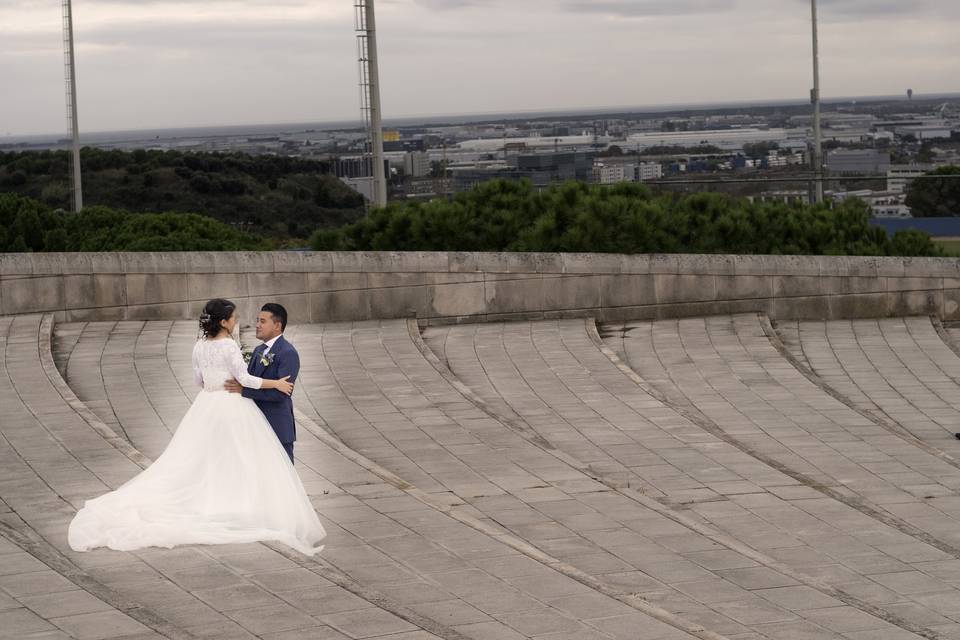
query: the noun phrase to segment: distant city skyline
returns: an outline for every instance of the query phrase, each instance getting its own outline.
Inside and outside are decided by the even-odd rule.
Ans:
[[[805,98],[810,85],[809,0],[525,0],[377,0],[384,114],[388,119],[414,116],[591,109],[606,105],[640,106]],[[359,105],[352,0],[211,0],[201,4],[174,0],[74,0],[81,131],[350,120],[358,119]],[[824,96],[891,95],[914,89],[914,95],[960,91],[960,4],[951,0],[820,0],[822,84]],[[0,7],[0,85],[7,90],[0,107],[0,137],[66,131],[59,0],[5,0]]]

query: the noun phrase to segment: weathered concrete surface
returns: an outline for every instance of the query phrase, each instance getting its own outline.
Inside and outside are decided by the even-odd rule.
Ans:
[[[148,461],[126,441],[116,436],[81,403],[59,377],[49,347],[50,316],[23,316],[0,321],[0,501],[0,638],[154,639],[319,637],[333,639],[379,636],[399,640],[459,639],[463,637],[444,624],[406,609],[399,601],[355,582],[321,559],[313,560],[263,544],[180,547],[174,550],[146,549],[131,553],[101,550],[85,553],[71,552],[66,543],[67,524],[84,500],[124,483]],[[354,522],[369,520],[344,503],[345,494],[325,476],[309,475],[311,493],[329,499],[328,527],[338,530],[335,504]],[[367,488],[370,500],[400,493],[357,465],[349,466],[334,451],[325,467],[346,474],[352,482]],[[351,543],[333,534],[339,544],[364,556],[360,540]],[[115,384],[140,385],[137,378]],[[409,584],[410,592],[417,593],[417,585]]]
[[[785,321],[778,324],[776,330],[789,353],[817,377],[819,382],[850,401],[852,406],[885,419],[932,446],[949,450],[956,449],[955,433],[960,431],[960,358],[948,348],[928,316],[887,319],[818,321]]]
[[[188,357],[196,335],[195,321],[115,321],[61,325],[60,340],[44,346],[38,317],[5,319],[4,361],[12,386],[0,385],[0,401],[21,403],[32,417],[1,428],[13,447],[0,481],[0,513],[28,524],[23,528],[84,567],[71,592],[109,582],[150,607],[142,637],[305,638],[385,637],[394,640],[477,638],[700,640],[793,640],[960,638],[960,562],[941,548],[954,542],[953,475],[919,455],[909,456],[855,424],[856,436],[838,438],[836,428],[814,434],[854,457],[850,444],[859,437],[920,473],[942,472],[940,495],[928,505],[907,491],[881,504],[891,518],[873,518],[854,494],[860,483],[834,497],[768,463],[759,439],[755,456],[721,435],[732,422],[715,412],[713,430],[653,394],[618,366],[581,319],[429,328],[426,337],[452,373],[423,343],[414,323],[389,320],[289,327],[304,364],[295,399],[301,420],[297,467],[331,537],[318,563],[302,562],[271,545],[72,555],[57,538],[79,497],[112,486],[137,469],[138,442],[149,449],[168,438],[194,393]],[[734,350],[728,333],[718,333],[719,361],[700,345],[693,353],[717,384],[730,366],[758,392],[781,398],[772,381],[793,379],[771,359],[761,371],[750,364],[759,349]],[[11,621],[27,629],[82,637],[91,627],[67,627],[14,598]],[[738,404],[769,428],[799,460],[812,449],[798,431],[784,438],[777,417],[743,395]],[[888,488],[912,489],[915,477],[856,458]],[[54,356],[84,404],[58,385]],[[99,604],[82,596],[89,606],[128,615],[107,597]],[[846,472],[848,462],[834,455],[826,472]],[[895,525],[915,517],[916,535]],[[51,386],[62,400],[46,403]],[[886,496],[866,491],[867,502]],[[690,386],[677,402],[689,402]]]
[[[600,477],[606,476],[625,486],[642,487],[647,494],[686,509],[734,539],[848,594],[854,594],[881,609],[886,609],[888,573],[907,572],[940,582],[929,570],[952,557],[929,543],[928,537],[905,534],[890,520],[861,510],[859,500],[844,500],[820,491],[820,484],[793,476],[750,452],[757,439],[742,431],[727,439],[721,428],[736,424],[723,419],[719,425],[663,402],[629,377],[588,337],[582,321],[560,321],[429,328],[426,339],[464,382],[500,411],[511,412],[556,447],[590,463],[590,468]],[[942,513],[925,523],[952,541],[950,513]],[[919,513],[928,507],[916,498],[909,507],[903,502],[893,507],[899,513]],[[642,366],[646,382],[656,380],[658,387],[673,379],[663,371],[647,377],[653,366]],[[927,616],[912,608],[916,601],[909,607],[894,607],[917,625]],[[789,440],[783,450],[804,453],[810,447],[800,440]],[[627,350],[650,358],[651,345],[639,341]],[[699,389],[701,381],[682,368],[675,374]],[[704,403],[714,417],[721,418],[722,404]],[[760,422],[775,427],[778,420],[770,409]],[[757,372],[749,379],[750,385],[767,385]],[[914,558],[900,552],[907,547],[919,553]],[[730,376],[711,366],[712,374]],[[670,361],[669,371],[681,360],[677,358]],[[927,564],[916,562],[927,552]],[[729,357],[746,361],[739,353]]]
[[[642,600],[629,607],[626,585],[600,592],[557,565],[544,561],[527,542],[506,537],[501,529],[476,519],[473,511],[449,501],[449,491],[430,498],[384,470],[379,478],[360,465],[331,448],[329,434],[301,422],[297,451],[299,471],[330,535],[322,559],[366,588],[385,595],[424,618],[446,624],[450,632],[478,638],[552,637],[555,632],[578,638],[634,638],[639,628],[647,638],[694,639],[673,621],[676,616],[664,610],[668,624],[644,612],[649,608]],[[109,379],[109,369],[120,367],[125,375],[116,377],[110,385],[84,385],[83,399],[116,417],[134,443],[170,435],[193,394],[188,357],[196,336],[193,322],[95,323],[61,326],[66,346],[73,345],[68,356],[68,372],[80,378]],[[305,585],[289,603],[309,616],[325,597],[315,585]],[[269,637],[270,620],[257,622],[251,618],[242,623],[249,632]],[[112,353],[86,337],[107,333],[106,345],[116,340],[118,347]],[[357,625],[375,611],[344,611]],[[384,637],[411,640],[428,637],[406,632]],[[265,558],[262,570],[281,569]],[[705,631],[699,634],[703,640],[722,640]],[[88,370],[71,367],[73,361],[88,363]],[[372,626],[368,633],[381,637],[382,629]],[[279,580],[267,590],[283,589]],[[699,629],[699,624],[688,622],[689,629]]]
[[[177,319],[194,318],[205,301],[213,296],[235,298],[247,318],[267,299],[281,301],[300,322],[329,322],[417,316],[424,324],[587,316],[609,321],[761,311],[776,319],[810,319],[932,314],[948,320],[960,319],[960,259],[791,256],[552,254],[421,252],[345,252],[197,253],[0,254],[0,316],[54,311],[60,321]]]

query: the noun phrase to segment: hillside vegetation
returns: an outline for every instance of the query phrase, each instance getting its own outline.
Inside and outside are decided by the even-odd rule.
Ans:
[[[84,148],[81,153],[84,206],[102,206],[137,213],[177,212],[202,214],[223,222],[278,240],[303,240],[318,228],[341,225],[359,219],[364,213],[362,197],[331,175],[328,163],[288,157],[256,156],[239,153],[202,153],[171,151],[121,151]],[[66,150],[42,152],[0,152],[0,191],[28,196],[53,209],[70,209],[69,160]]]
[[[890,239],[882,229],[869,226],[869,206],[857,199],[847,200],[833,208],[756,202],[713,193],[657,195],[643,185],[624,183],[608,187],[572,182],[538,191],[527,182],[489,181],[448,201],[440,199],[424,203],[397,203],[374,211],[351,225],[317,231],[310,242],[316,250],[412,250],[672,253],[796,254],[937,256],[943,253],[928,235],[915,231],[900,231]]]

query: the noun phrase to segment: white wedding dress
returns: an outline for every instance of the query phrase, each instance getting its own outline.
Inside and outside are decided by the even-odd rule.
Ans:
[[[87,501],[69,525],[68,542],[73,550],[84,551],[99,547],[123,550],[191,544],[216,544],[276,540],[310,556],[318,552],[325,533],[290,459],[266,419],[253,401],[223,389],[223,383],[233,377],[246,387],[260,388],[262,379],[248,375],[238,344],[233,339],[199,340],[193,351],[194,378],[202,388],[161,456],[145,470],[114,491]]]

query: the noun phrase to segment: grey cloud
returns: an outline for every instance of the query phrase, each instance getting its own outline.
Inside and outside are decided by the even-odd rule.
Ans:
[[[960,3],[953,0],[818,0],[818,5],[821,15],[827,20],[842,20],[880,18],[894,16],[908,17],[912,16],[921,17],[960,17]],[[809,0],[796,0],[797,2],[809,5]]]
[[[286,49],[292,51],[314,51],[333,48],[344,48],[352,51],[354,34],[350,29],[336,28],[332,25],[317,24],[301,21],[265,22],[178,22],[166,21],[159,24],[155,22],[139,22],[80,30],[77,34],[79,50],[86,43],[92,44],[157,50],[170,49],[198,49],[211,50],[224,49],[263,50]]]
[[[857,16],[884,15],[908,13],[915,11],[926,3],[920,0],[819,0],[818,6],[825,13],[834,13],[849,16]]]
[[[82,30],[77,35],[80,54],[84,44],[90,44],[148,50],[259,51],[286,51],[292,54],[314,55],[318,52],[335,52],[350,56],[355,56],[355,33],[351,24],[345,23],[316,24],[302,21],[280,22],[251,22],[233,23],[218,21],[214,22],[164,22],[159,24],[154,22],[127,23]],[[508,38],[509,34],[482,34],[467,30],[448,30],[440,34],[416,27],[406,27],[398,33],[390,33],[383,36],[380,46],[415,51],[430,50],[442,45],[465,41],[490,42]],[[29,40],[24,38],[20,46],[28,46]]]
[[[232,4],[236,6],[265,6],[282,8],[291,7],[304,7],[311,3],[307,0],[233,0]],[[128,7],[151,6],[162,4],[169,4],[171,0],[95,0],[92,2],[88,2],[85,6],[95,5],[108,6],[124,6]],[[198,6],[205,5],[209,6],[209,2],[205,2],[205,0],[191,0],[193,4]]]
[[[643,17],[666,16],[721,12],[736,7],[736,0],[569,0],[562,3],[563,8],[571,11],[596,13],[629,17]]]
[[[453,10],[476,6],[479,4],[476,0],[415,0],[417,4],[433,10]]]

